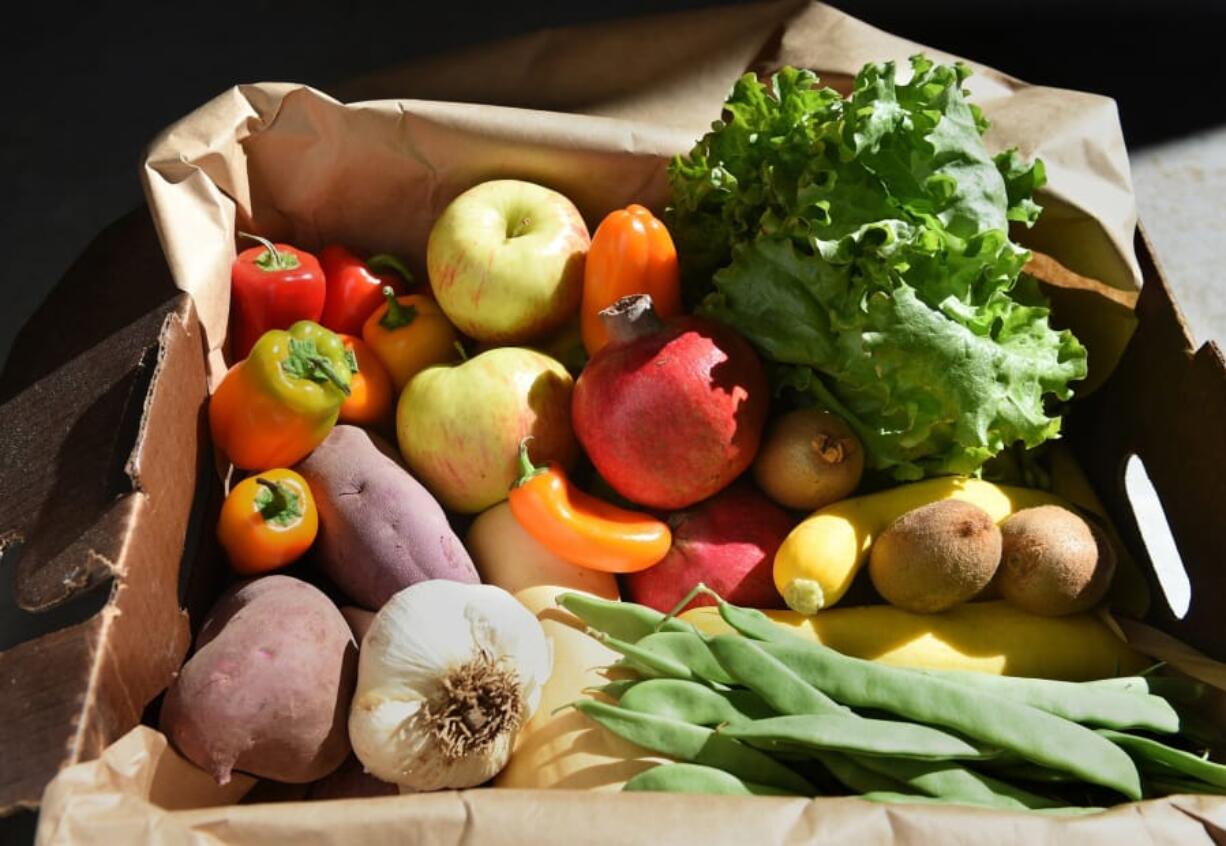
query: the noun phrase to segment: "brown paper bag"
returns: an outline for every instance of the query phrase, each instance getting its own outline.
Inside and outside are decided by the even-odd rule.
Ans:
[[[770,71],[786,63],[811,68],[833,83],[846,82],[865,62],[905,58],[922,50],[943,61],[956,58],[881,32],[820,3],[789,2],[610,25],[605,28],[548,32],[461,57],[454,65],[437,61],[393,72],[381,84],[351,85],[392,93],[400,80],[437,86],[450,97],[479,98],[482,84],[495,79],[490,99],[574,109],[570,114],[493,106],[400,99],[343,104],[317,90],[286,84],[242,85],[230,90],[164,131],[150,146],[141,178],[176,285],[194,297],[209,347],[212,378],[221,378],[235,226],[312,248],[331,238],[362,250],[400,252],[421,275],[428,227],[450,200],[477,181],[509,175],[543,183],[569,196],[593,226],[610,210],[635,200],[658,210],[667,200],[664,165],[673,155],[686,152],[715,117],[734,79],[747,69]],[[1010,147],[1045,161],[1050,182],[1040,198],[1046,209],[1038,225],[1021,239],[1072,269],[1127,292],[1138,289],[1140,276],[1132,246],[1136,217],[1126,153],[1113,100],[1095,95],[1029,85],[973,62],[968,88],[993,125],[986,139],[992,152]],[[635,55],[634,86],[627,85],[621,56]],[[1125,319],[1114,329],[1125,337],[1131,328]],[[574,82],[604,79],[585,91]],[[1104,356],[1090,356],[1097,371]]]
[[[1216,797],[1182,796],[1122,806],[1093,816],[1062,818],[1033,813],[1009,813],[949,805],[885,805],[852,798],[800,799],[570,791],[472,790],[367,799],[227,806],[221,791],[171,750],[162,734],[140,726],[108,748],[101,759],[66,769],[45,791],[37,843],[82,846],[129,844],[212,846],[348,846],[352,844],[471,844],[516,846],[529,842],[543,846],[710,843],[768,845],[829,843],[870,844],[922,844],[944,842],[1019,844],[1058,842],[1108,846],[1136,843],[1175,844],[1217,843],[1226,827],[1226,803]]]
[[[592,225],[613,208],[637,201],[659,209],[667,200],[664,164],[705,130],[737,74],[792,64],[810,67],[840,87],[867,61],[902,60],[922,47],[885,34],[819,3],[784,1],[537,34],[452,57],[415,64],[345,86],[345,100],[381,99],[344,105],[319,91],[288,84],[243,85],[230,90],[163,132],[152,144],[141,176],[176,284],[193,296],[204,328],[213,380],[222,374],[234,229],[247,228],[310,248],[335,239],[365,251],[399,251],[420,272],[430,222],[456,194],[480,180],[509,175],[542,182],[571,196]],[[222,791],[181,760],[153,729],[138,728],[113,745],[101,759],[65,770],[46,790],[39,830],[40,844],[178,843],[205,844],[492,843],[703,843],[919,842],[958,839],[998,843],[1220,842],[1226,827],[1226,802],[1214,797],[1171,797],[1081,818],[999,813],[953,806],[879,805],[856,799],[747,799],[553,791],[480,790],[327,802],[231,805],[250,784],[242,778]],[[1131,249],[1135,220],[1128,165],[1114,104],[1099,96],[1032,86],[979,65],[969,87],[994,125],[987,139],[993,150],[1014,146],[1046,161],[1049,180],[1042,223],[1023,238],[1073,272],[1055,280],[1080,305],[1064,317],[1092,324],[1098,360],[1109,365],[1131,329],[1129,301],[1075,282],[1078,272],[1131,294],[1141,278]],[[1226,668],[1139,624],[1123,624],[1128,637],[1189,673],[1220,687],[1226,684]]]

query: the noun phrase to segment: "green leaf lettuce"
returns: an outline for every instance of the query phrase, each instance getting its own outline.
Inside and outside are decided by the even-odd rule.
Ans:
[[[859,74],[849,100],[821,87],[809,71],[784,68],[765,85],[749,74],[737,82],[726,105],[727,117],[669,168],[674,200],[669,217],[686,273],[688,297],[699,300],[699,311],[738,328],[769,361],[779,390],[793,390],[843,415],[862,437],[873,465],[903,479],[946,473],[973,473],[987,460],[1016,441],[1032,447],[1059,433],[1060,419],[1049,406],[1071,396],[1070,382],[1085,377],[1086,351],[1070,333],[1052,330],[1041,295],[1019,272],[1030,254],[1007,238],[1009,221],[1032,224],[1040,211],[1030,194],[1044,183],[1042,163],[1024,164],[1013,151],[990,157],[981,139],[987,123],[961,90],[967,69],[912,58],[912,79],[900,85],[892,63],[867,65]]]

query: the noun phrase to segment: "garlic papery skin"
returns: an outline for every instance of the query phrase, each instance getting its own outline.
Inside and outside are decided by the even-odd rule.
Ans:
[[[507,592],[491,585],[470,585],[443,579],[416,583],[393,596],[376,615],[361,645],[357,685],[349,716],[349,735],[356,755],[370,774],[406,789],[420,791],[476,786],[495,776],[508,760],[518,728],[534,714],[552,667],[551,647],[536,617]]]

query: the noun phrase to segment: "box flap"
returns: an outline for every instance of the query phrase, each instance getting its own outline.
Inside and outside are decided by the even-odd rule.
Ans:
[[[37,634],[71,619],[73,607],[101,596],[106,602],[92,617],[0,651],[0,749],[0,808],[36,803],[44,785],[62,766],[91,757],[138,722],[146,705],[167,685],[187,653],[189,638],[186,618],[178,607],[178,582],[185,535],[201,465],[205,381],[199,325],[189,298],[180,295],[41,379],[0,407],[0,417],[10,423],[0,449],[0,532],[8,540],[3,577],[16,579],[14,599],[23,610],[43,611],[70,603],[45,617],[13,609],[5,614]]]

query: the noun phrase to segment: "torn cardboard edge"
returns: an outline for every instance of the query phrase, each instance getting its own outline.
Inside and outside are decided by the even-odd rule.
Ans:
[[[188,653],[188,624],[178,602],[179,567],[200,464],[201,415],[205,394],[202,339],[191,300],[183,296],[172,310],[154,313],[161,318],[146,390],[141,390],[135,434],[117,466],[130,478],[126,490],[89,529],[107,544],[79,551],[80,537],[51,558],[26,558],[31,548],[22,549],[26,570],[44,579],[73,578],[81,571],[81,554],[99,566],[88,577],[95,590],[107,590],[105,606],[87,619],[0,651],[0,749],[0,814],[37,804],[44,786],[62,767],[95,757],[118,736],[140,721],[144,709],[168,684]],[[33,402],[38,409],[49,393],[77,383],[65,370],[80,371],[96,379],[105,372],[88,352],[12,399],[0,413],[4,416]],[[50,425],[42,432],[63,462],[73,462],[77,453],[63,450]],[[53,406],[71,422],[79,422],[72,395],[67,406]],[[125,361],[109,343],[97,353],[117,365]],[[141,344],[141,325],[132,325],[130,343]],[[55,525],[41,523],[24,531],[56,532]],[[32,595],[40,606],[49,595],[42,586]],[[117,373],[117,385],[131,380],[131,373]],[[29,474],[25,465],[12,465],[14,473]],[[124,428],[120,435],[128,438],[133,430]],[[139,366],[144,350],[134,354]],[[65,602],[71,594],[53,597]],[[51,487],[43,495],[57,496]]]

